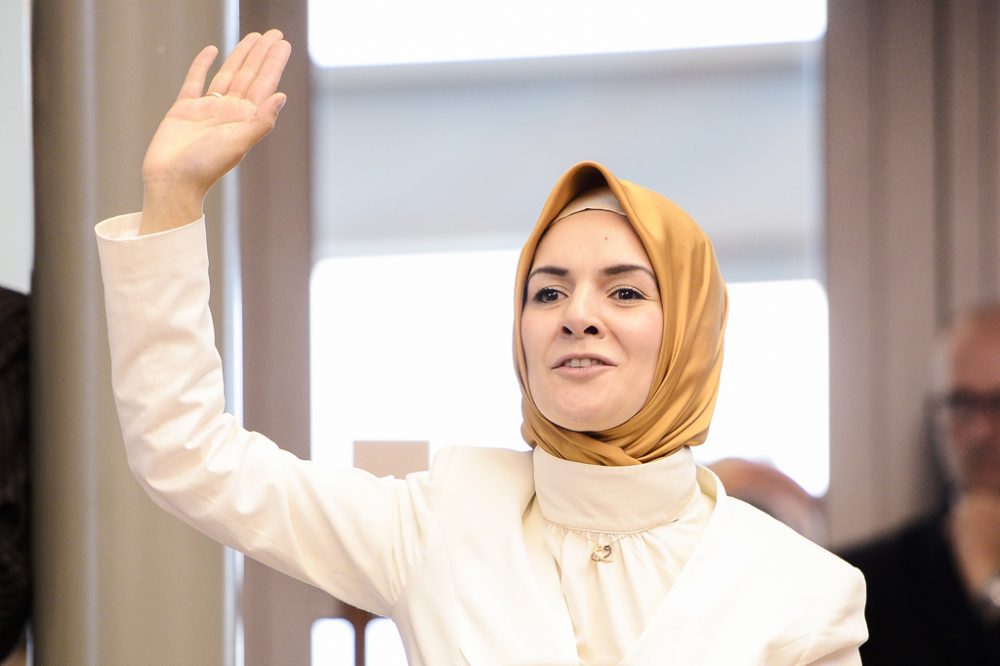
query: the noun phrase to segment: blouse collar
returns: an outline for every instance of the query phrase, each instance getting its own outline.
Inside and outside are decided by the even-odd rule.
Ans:
[[[575,462],[557,458],[537,446],[533,453],[535,491],[542,514],[548,521],[573,529],[602,532],[638,532],[671,522],[679,517],[697,493],[696,469],[690,449],[685,447],[666,457],[642,465],[606,466]]]

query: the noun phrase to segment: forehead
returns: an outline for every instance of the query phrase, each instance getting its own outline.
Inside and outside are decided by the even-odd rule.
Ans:
[[[958,331],[954,338],[951,357],[950,377],[952,385],[983,390],[995,390],[1000,387],[1000,325],[972,325]]]
[[[625,262],[650,266],[648,256],[639,238],[628,221],[622,215],[602,210],[586,210],[560,220],[548,229],[536,248],[533,264],[545,264],[549,263],[570,264],[585,260]]]

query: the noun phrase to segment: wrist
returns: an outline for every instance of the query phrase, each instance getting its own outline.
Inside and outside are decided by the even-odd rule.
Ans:
[[[204,193],[193,189],[173,186],[169,187],[147,184],[144,189],[142,216],[139,231],[140,235],[173,229],[190,223],[200,218],[203,212]]]

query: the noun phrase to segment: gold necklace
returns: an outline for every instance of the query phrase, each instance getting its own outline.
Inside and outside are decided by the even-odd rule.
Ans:
[[[592,540],[591,533],[587,531],[586,536],[588,544],[591,548],[591,559],[595,562],[612,562],[614,559],[614,554],[612,546],[626,536],[629,533],[622,533],[612,536],[611,540],[605,544],[596,543]]]

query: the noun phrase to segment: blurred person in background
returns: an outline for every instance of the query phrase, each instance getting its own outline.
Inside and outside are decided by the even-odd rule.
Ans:
[[[707,465],[721,480],[728,494],[761,510],[796,530],[800,534],[821,545],[825,544],[827,537],[827,528],[822,502],[810,494],[791,478],[771,464],[739,458],[725,458]]]
[[[861,649],[865,665],[972,665],[1000,664],[1000,301],[975,310],[956,320],[940,339],[934,361],[934,393],[929,403],[929,420],[936,452],[947,486],[947,494],[937,510],[895,532],[846,552],[843,557],[864,571],[868,586],[867,618],[871,638]]]
[[[28,457],[29,436],[28,397],[28,299],[25,295],[0,287],[0,662],[3,666],[25,663],[25,632],[29,615],[31,592],[29,558]]]

